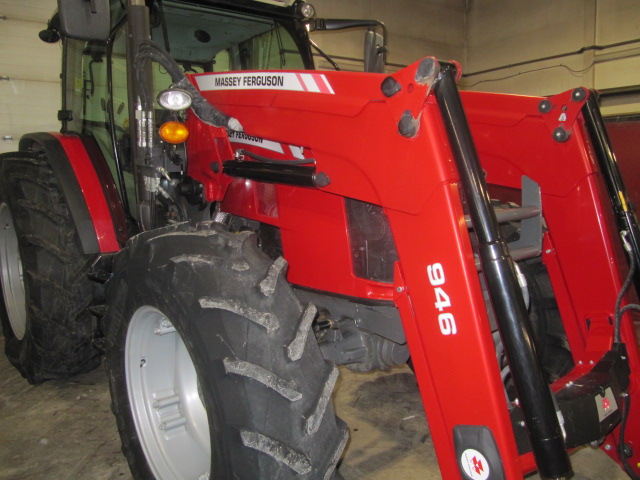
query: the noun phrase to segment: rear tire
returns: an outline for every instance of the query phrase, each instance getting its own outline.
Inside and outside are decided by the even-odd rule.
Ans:
[[[214,223],[201,223],[196,228],[183,223],[138,235],[116,256],[114,277],[107,283],[107,331],[106,362],[115,413],[123,447],[134,478],[168,480],[185,478],[204,479],[331,479],[347,439],[347,427],[335,415],[330,396],[338,374],[335,366],[323,359],[310,327],[316,307],[302,308],[283,275],[287,264],[281,258],[274,262],[258,249],[254,233],[233,234]]]
[[[10,361],[30,383],[38,383],[50,379],[64,377],[94,369],[99,363],[99,352],[92,344],[95,331],[95,320],[87,309],[92,301],[91,286],[87,273],[95,256],[83,254],[78,234],[70,214],[69,207],[58,181],[45,156],[34,153],[13,153],[0,156],[0,219],[2,230],[0,234],[0,269],[2,276],[2,299],[0,307],[0,317],[5,338],[5,352]]]

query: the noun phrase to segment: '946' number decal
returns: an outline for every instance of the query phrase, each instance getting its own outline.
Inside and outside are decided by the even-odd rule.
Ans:
[[[457,328],[454,315],[447,310],[452,306],[450,298],[444,289],[445,281],[445,274],[441,263],[435,263],[427,267],[427,271],[430,284],[434,287],[435,301],[434,306],[441,312],[438,316],[440,330],[443,335],[455,335],[457,332]]]

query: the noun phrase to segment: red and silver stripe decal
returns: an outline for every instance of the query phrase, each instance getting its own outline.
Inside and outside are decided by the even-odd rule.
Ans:
[[[325,74],[319,73],[277,72],[243,72],[241,73],[228,73],[199,75],[194,77],[198,87],[202,91],[225,90],[271,90],[294,91],[327,94],[336,94]]]

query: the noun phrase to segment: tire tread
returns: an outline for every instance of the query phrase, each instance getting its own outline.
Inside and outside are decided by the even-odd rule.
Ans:
[[[36,152],[19,152],[2,155],[0,166],[2,174],[0,196],[10,207],[18,238],[27,294],[28,311],[27,332],[21,341],[15,337],[7,320],[3,319],[6,354],[10,361],[30,383],[37,384],[49,379],[62,378],[94,369],[100,362],[100,353],[92,344],[95,334],[95,320],[88,309],[92,300],[92,286],[86,275],[95,256],[83,253],[78,234],[61,187],[46,156]]]
[[[302,476],[307,480],[329,479],[346,444],[347,429],[334,413],[330,398],[338,376],[338,369],[323,358],[314,336],[308,334],[317,311],[313,305],[302,307],[284,276],[285,261],[272,261],[259,249],[253,232],[230,233],[220,224],[205,222],[195,225],[181,224],[138,235],[115,257],[115,274],[106,284],[108,310],[105,319],[107,327],[106,360],[112,393],[112,407],[116,414],[124,450],[136,479],[150,478],[130,413],[123,370],[124,347],[128,320],[144,297],[169,317],[190,351],[200,379],[204,398],[215,398],[216,424],[220,432],[213,444],[217,445],[211,475],[215,478],[294,480]],[[294,361],[289,357],[288,346],[295,342],[297,347]],[[267,296],[259,285],[268,278]]]

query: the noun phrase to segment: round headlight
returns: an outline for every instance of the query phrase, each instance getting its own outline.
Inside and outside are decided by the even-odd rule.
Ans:
[[[299,6],[299,11],[302,16],[306,19],[309,19],[315,16],[316,10],[315,12],[315,8],[312,4],[304,3]]]
[[[180,89],[172,88],[160,92],[157,98],[158,103],[164,108],[169,110],[178,111],[184,110],[190,107],[192,102],[192,99],[190,95],[187,91]]]

